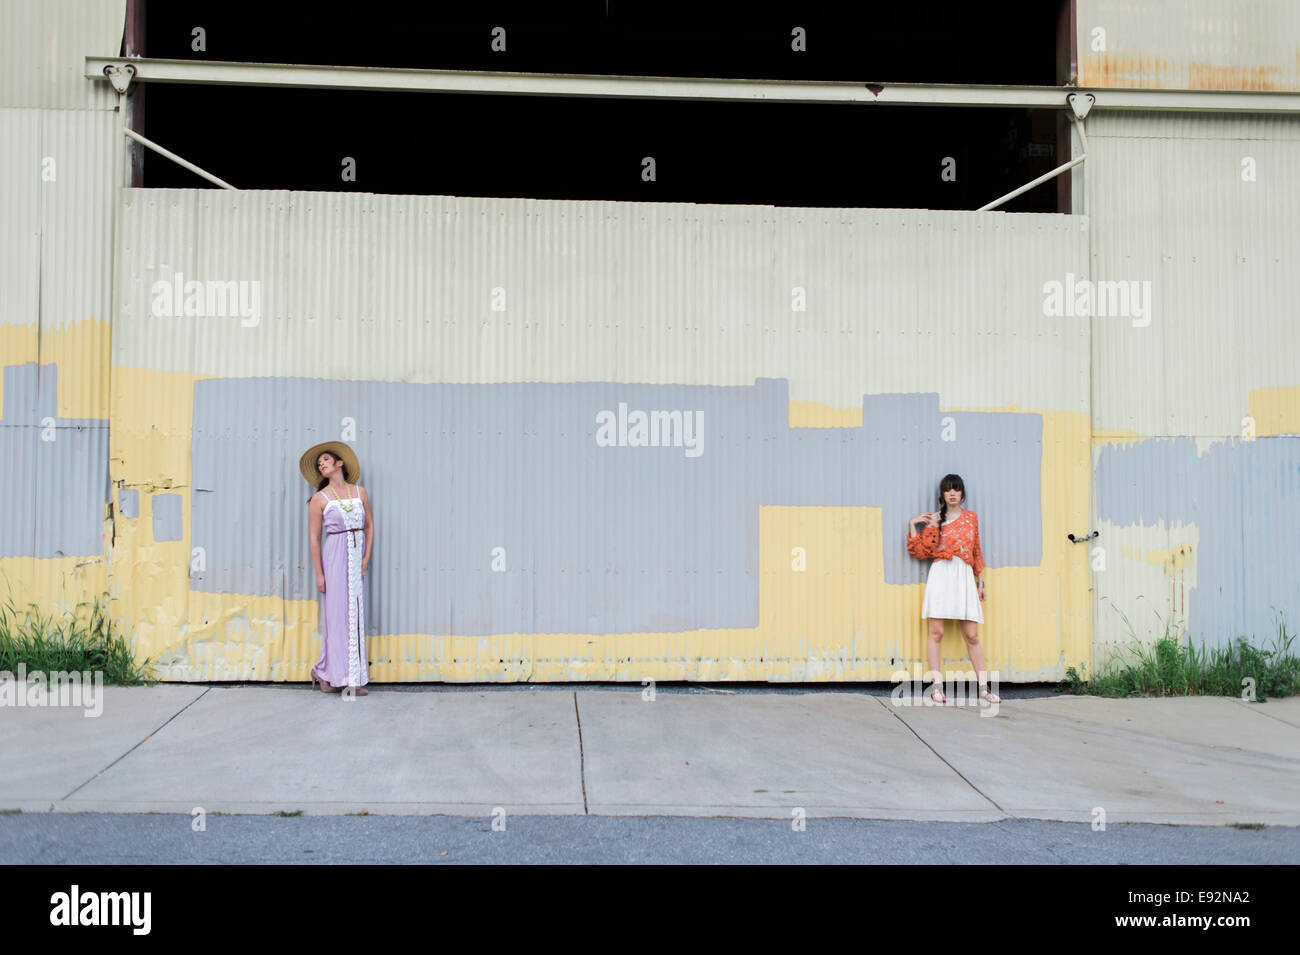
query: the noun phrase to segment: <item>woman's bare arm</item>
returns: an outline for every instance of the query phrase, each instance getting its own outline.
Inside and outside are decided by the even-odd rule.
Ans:
[[[318,582],[323,578],[323,567],[320,542],[323,519],[323,503],[320,495],[313,495],[309,505],[309,541],[313,566]]]

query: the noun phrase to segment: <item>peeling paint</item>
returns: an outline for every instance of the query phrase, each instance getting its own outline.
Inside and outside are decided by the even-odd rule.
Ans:
[[[1294,40],[1300,33],[1300,5],[1288,0],[1077,0],[1077,45],[1080,67],[1079,85],[1083,87],[1205,90],[1300,91],[1300,50]],[[1094,50],[1095,30],[1105,30],[1106,50]]]

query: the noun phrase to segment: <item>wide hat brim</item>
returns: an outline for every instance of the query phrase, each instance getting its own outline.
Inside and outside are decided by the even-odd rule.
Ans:
[[[348,444],[338,441],[328,441],[316,445],[306,451],[300,459],[300,472],[313,489],[317,489],[322,477],[316,466],[317,457],[323,452],[328,451],[344,461],[347,467],[347,477],[349,482],[355,484],[359,482],[360,476],[359,461],[355,452]]]

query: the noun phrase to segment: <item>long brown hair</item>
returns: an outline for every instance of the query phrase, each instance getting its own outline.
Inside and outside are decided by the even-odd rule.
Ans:
[[[939,538],[941,542],[942,526],[946,517],[947,505],[945,497],[946,492],[950,490],[959,490],[962,494],[962,506],[966,504],[966,494],[963,481],[959,475],[950,473],[944,476],[940,482],[938,498],[939,508]]]
[[[317,456],[317,464],[322,455],[330,455],[332,459],[341,463],[343,468],[343,475],[345,483],[348,483],[349,477],[347,464],[341,456],[328,449],[324,449]],[[324,489],[329,483],[329,478],[322,476],[317,486],[318,492]],[[314,494],[308,499],[309,505]]]

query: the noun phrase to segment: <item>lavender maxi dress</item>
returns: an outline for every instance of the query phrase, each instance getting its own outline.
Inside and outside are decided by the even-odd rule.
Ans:
[[[356,497],[327,501],[322,516],[324,539],[322,545],[322,566],[325,578],[325,593],[321,595],[322,655],[314,669],[317,676],[334,686],[362,686],[368,683],[362,565],[365,549],[365,510],[359,491],[352,489]]]

